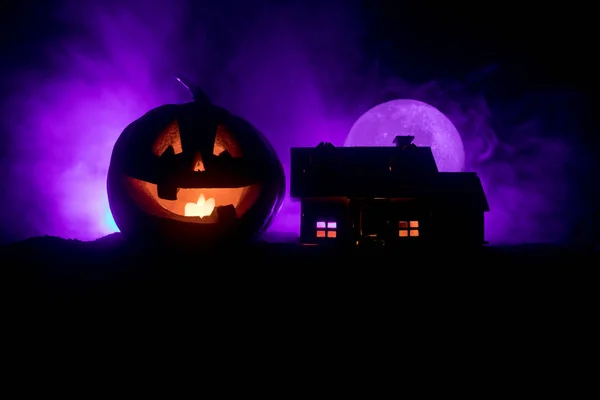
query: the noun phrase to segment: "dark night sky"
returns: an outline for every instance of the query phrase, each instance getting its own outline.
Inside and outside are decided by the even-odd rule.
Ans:
[[[595,29],[593,3],[578,1],[554,4],[522,1],[484,2],[462,1],[414,1],[366,0],[363,15],[367,22],[361,50],[365,55],[365,60],[377,60],[380,68],[399,74],[408,81],[419,82],[443,79],[461,81],[474,80],[479,89],[482,85],[491,105],[517,99],[540,88],[569,88],[583,95],[574,107],[582,126],[575,131],[584,146],[600,146],[591,112],[597,104],[596,97],[599,66],[593,35]],[[51,18],[53,6],[51,1],[19,0],[7,0],[0,5],[0,22],[3,33],[0,40],[1,67],[4,77],[26,65],[35,65],[51,38],[73,28]],[[3,78],[0,82],[0,88],[3,92],[14,82]],[[2,156],[11,147],[3,145]]]
[[[424,82],[436,79],[464,80],[466,76],[494,66],[493,75],[486,80],[486,90],[491,101],[495,99],[516,98],[531,90],[558,86],[572,88],[585,93],[589,105],[594,104],[598,86],[596,76],[600,65],[594,50],[594,14],[589,3],[581,1],[541,5],[520,1],[487,2],[465,1],[415,1],[372,0],[363,2],[367,31],[364,37],[362,50],[366,60],[377,58],[382,68],[401,74],[404,79],[415,82]],[[4,72],[36,64],[51,38],[73,29],[51,17],[56,2],[37,0],[10,0],[2,3],[0,16],[3,32],[0,47],[3,61],[1,67]],[[11,84],[3,78],[2,85]]]
[[[367,31],[363,41],[365,58],[377,57],[384,69],[398,72],[408,81],[421,82],[443,78],[459,80],[491,66],[497,66],[492,79],[486,81],[487,90],[491,98],[518,97],[529,90],[543,87],[566,86],[585,92],[588,100],[594,101],[598,86],[596,76],[599,69],[599,62],[595,52],[593,12],[589,3],[578,1],[564,3],[536,5],[521,1],[486,2],[464,1],[415,1],[372,0],[365,2],[363,15],[367,23]],[[55,2],[39,0],[8,0],[1,4],[0,21],[3,31],[0,47],[3,61],[1,67],[4,72],[20,68],[24,65],[35,65],[51,38],[74,28],[60,23],[56,18],[51,18]],[[2,85],[11,84],[3,78]]]
[[[423,81],[442,76],[457,78],[476,69],[500,62],[503,67],[502,74],[517,82],[513,86],[526,90],[523,84],[528,81],[530,85],[567,84],[591,90],[592,76],[598,68],[598,62],[593,51],[594,24],[591,6],[582,1],[569,2],[568,6],[563,4],[549,5],[534,5],[526,2],[506,1],[498,3],[466,1],[409,1],[365,0],[364,17],[369,22],[364,51],[379,54],[388,68],[402,70],[405,77]],[[48,39],[71,28],[51,18],[54,2],[39,0],[10,0],[2,3],[0,17],[4,33],[0,43],[3,56],[3,68],[17,67],[23,63],[36,63],[36,52],[42,52]]]
[[[491,66],[497,67],[484,83],[486,96],[490,103],[515,101],[533,91],[554,88],[573,90],[582,95],[582,101],[573,107],[582,107],[575,111],[584,129],[578,130],[582,141],[594,146],[598,145],[597,130],[592,111],[597,104],[599,60],[594,51],[594,17],[589,5],[580,1],[570,2],[568,6],[563,3],[537,5],[514,1],[493,2],[457,1],[450,2],[432,1],[407,1],[400,7],[396,1],[372,1],[373,26],[372,43],[384,53],[383,61],[389,68],[401,70],[404,77],[421,82],[441,78],[464,80],[466,76]],[[400,23],[395,22],[398,15],[409,15]]]

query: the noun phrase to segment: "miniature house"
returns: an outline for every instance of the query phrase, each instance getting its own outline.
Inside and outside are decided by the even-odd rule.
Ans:
[[[322,245],[333,244],[397,246],[418,244],[484,245],[484,213],[490,210],[479,177],[473,172],[448,173],[438,171],[431,148],[414,146],[412,136],[397,136],[394,141],[395,147],[336,147],[328,143],[321,143],[315,148],[291,148],[291,176],[290,193],[292,198],[301,201],[301,242],[305,244]]]

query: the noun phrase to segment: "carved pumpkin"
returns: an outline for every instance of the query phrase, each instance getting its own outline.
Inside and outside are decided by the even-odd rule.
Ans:
[[[282,166],[274,150],[262,134],[246,121],[209,102],[204,93],[197,89],[192,91],[194,102],[178,105],[164,105],[150,111],[126,127],[115,144],[111,158],[107,183],[109,203],[114,219],[124,236],[130,239],[169,245],[179,245],[203,248],[230,244],[255,238],[266,229],[279,209],[285,194],[285,178]]]

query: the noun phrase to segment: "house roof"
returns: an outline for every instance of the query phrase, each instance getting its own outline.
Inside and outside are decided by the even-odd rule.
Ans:
[[[293,198],[316,197],[398,197],[419,198],[451,205],[469,204],[484,211],[489,211],[489,206],[478,176],[474,173],[444,173],[438,172],[430,147],[410,147],[403,149],[399,147],[345,147],[321,146],[317,148],[291,148],[291,175],[290,194]]]

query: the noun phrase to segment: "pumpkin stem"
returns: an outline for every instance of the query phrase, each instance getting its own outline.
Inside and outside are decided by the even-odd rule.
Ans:
[[[193,100],[198,103],[207,104],[212,104],[208,97],[206,93],[198,86],[193,84],[188,80],[184,78],[180,75],[176,75],[176,79],[187,89],[192,96]]]

